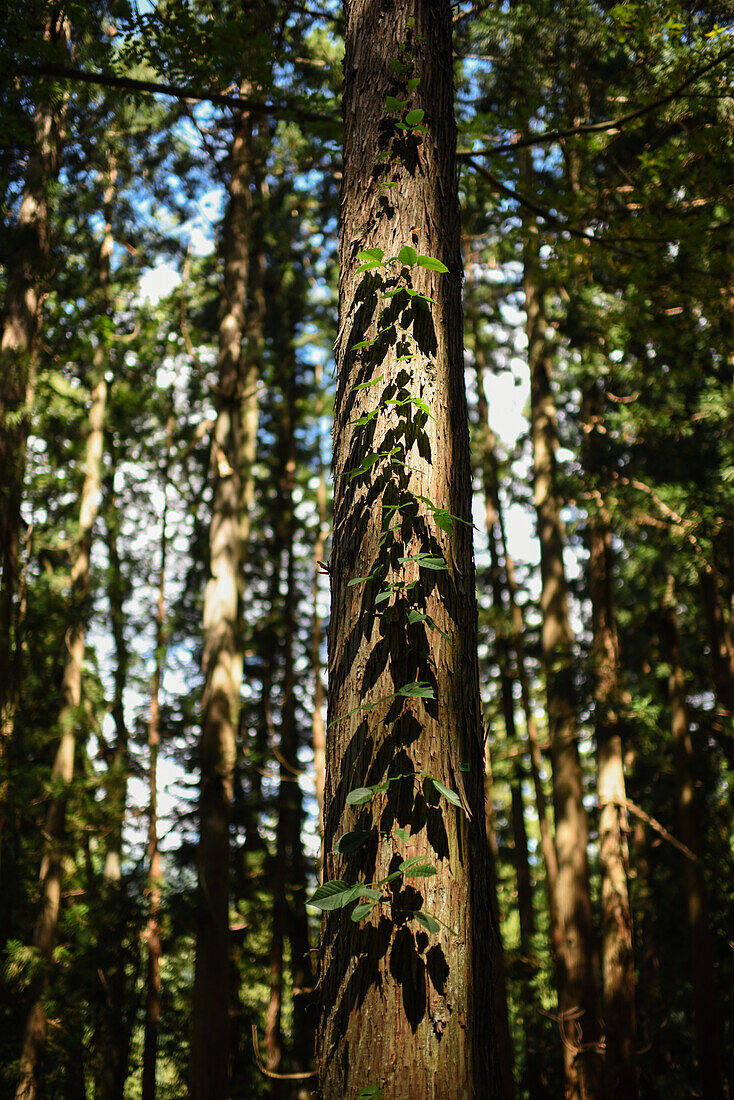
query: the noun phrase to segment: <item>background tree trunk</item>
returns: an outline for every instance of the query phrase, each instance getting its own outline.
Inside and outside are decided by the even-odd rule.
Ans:
[[[709,925],[707,893],[699,854],[701,850],[695,811],[695,789],[693,771],[693,748],[689,726],[684,675],[681,660],[680,628],[674,602],[674,583],[670,577],[664,608],[664,638],[670,670],[668,687],[669,693],[676,782],[678,826],[680,839],[696,857],[684,857],[684,878],[690,934],[695,1017],[699,1069],[703,1100],[723,1100],[723,1089],[716,987]]]
[[[251,149],[251,121],[249,115],[241,112],[235,125],[230,164],[229,203],[223,241],[224,281],[219,336],[217,415],[212,444],[214,492],[210,530],[210,577],[205,594],[203,668],[206,682],[202,704],[200,822],[198,862],[199,887],[194,994],[191,1081],[192,1100],[227,1100],[230,1065],[229,1019],[230,1005],[229,880],[231,807],[242,672],[241,644],[238,627],[238,596],[240,584],[242,489],[240,474],[246,442],[242,430],[243,378],[243,342],[246,321],[249,252]]]
[[[558,962],[560,1026],[563,1034],[567,1100],[594,1100],[598,1093],[600,1062],[594,944],[587,855],[588,825],[583,800],[582,775],[579,757],[573,658],[573,636],[569,619],[566,579],[563,559],[564,533],[555,481],[556,415],[550,380],[550,356],[546,337],[542,293],[538,285],[537,234],[532,223],[526,227],[523,281],[527,319],[528,353],[531,381],[531,428],[533,448],[535,504],[541,555],[542,646],[547,695],[552,764],[558,877],[556,895],[560,942]]]
[[[93,529],[99,505],[107,385],[104,375],[104,357],[102,353],[95,363],[96,380],[93,387],[86,452],[85,476],[80,499],[78,542],[71,572],[71,619],[67,639],[67,653],[62,682],[62,704],[58,719],[60,739],[51,774],[51,799],[47,813],[45,830],[46,842],[40,873],[40,909],[34,930],[33,942],[41,957],[47,972],[52,957],[60,908],[67,794],[74,772],[74,757],[81,699],[82,668],[84,657],[86,604],[89,591],[89,564]],[[46,1018],[42,986],[37,988],[25,1027],[16,1100],[35,1100],[38,1093],[38,1068],[46,1036]]]
[[[164,504],[161,518],[159,578],[155,620],[155,661],[152,681],[147,736],[149,754],[148,775],[148,917],[145,933],[147,948],[144,1039],[142,1079],[142,1100],[156,1100],[156,1077],[161,990],[160,962],[162,953],[161,932],[161,892],[162,874],[161,857],[158,842],[158,761],[161,733],[161,719],[160,700],[166,654],[166,573],[168,550],[167,525],[168,521],[169,469],[173,441],[174,419],[170,414],[167,426],[166,453],[163,470],[163,484]]]

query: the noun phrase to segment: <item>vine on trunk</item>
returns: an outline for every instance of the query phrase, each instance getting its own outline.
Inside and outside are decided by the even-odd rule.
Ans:
[[[352,422],[362,433],[361,461],[340,476],[365,480],[382,492],[382,518],[378,560],[367,575],[352,577],[347,586],[365,585],[377,614],[407,631],[411,646],[420,654],[427,631],[437,631],[448,645],[450,638],[422,607],[421,573],[449,571],[445,557],[431,552],[431,539],[419,529],[428,521],[450,536],[456,523],[467,523],[411,488],[410,452],[414,449],[430,466],[430,448],[426,429],[429,419],[434,419],[428,404],[414,392],[422,358],[416,330],[425,329],[434,299],[412,287],[411,270],[418,267],[443,275],[449,269],[436,257],[419,253],[412,245],[404,242],[394,256],[387,256],[382,248],[365,248],[357,254],[363,299],[380,302],[376,334],[353,345],[350,350],[358,355],[363,380],[352,387],[352,393],[382,387],[373,408]],[[308,903],[321,910],[335,910],[355,903],[350,918],[358,923],[370,916],[375,906],[397,902],[397,888],[387,889],[398,880],[435,877],[438,868],[427,854],[402,859],[396,869],[378,881],[350,884],[340,879],[327,881],[315,891]],[[412,106],[411,99],[421,79],[410,75],[422,34],[412,33],[413,42],[400,44],[401,56],[390,63],[405,89],[404,97],[386,96],[386,120],[391,129],[388,149],[377,155],[375,170],[403,168],[407,143],[417,143],[428,131],[423,108]],[[392,784],[410,782],[432,808],[440,797],[469,813],[462,796],[422,770],[388,776],[382,783],[354,788],[346,796],[346,804],[356,807],[385,803]],[[381,839],[391,840],[397,858],[410,839],[409,829],[393,826],[390,831],[380,833],[372,806],[361,822],[338,838],[334,849],[344,855],[355,852],[377,833]],[[369,712],[387,703],[400,705],[392,724],[399,720],[409,700],[435,700],[435,686],[430,679],[416,679],[398,687],[393,693],[366,701],[330,722],[331,727],[359,712]],[[370,449],[373,421],[384,412],[393,412],[387,449]],[[401,910],[402,917],[410,916],[431,935],[439,932],[441,926],[452,930],[424,908]],[[393,381],[385,383],[385,374],[375,374],[392,349],[401,367]],[[399,188],[398,179],[386,178],[379,185],[383,191]],[[363,1090],[359,1097],[378,1096],[382,1090]],[[428,548],[409,553],[416,541]],[[459,763],[460,771],[469,771],[469,764]],[[414,18],[407,23],[414,33]]]

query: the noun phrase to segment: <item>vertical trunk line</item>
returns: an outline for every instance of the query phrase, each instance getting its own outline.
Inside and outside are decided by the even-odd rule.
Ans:
[[[230,835],[234,769],[242,674],[242,656],[239,623],[242,505],[242,456],[248,446],[242,431],[244,358],[243,351],[247,312],[251,195],[251,118],[241,111],[235,122],[230,162],[229,200],[222,244],[224,275],[219,334],[217,413],[212,442],[213,498],[210,531],[210,577],[205,591],[203,671],[205,680],[200,747],[201,784],[199,805],[198,902],[191,1066],[191,1100],[226,1100],[230,1073],[230,948],[229,925],[230,877]],[[240,92],[245,97],[248,87],[244,82]]]
[[[635,1100],[637,1093],[633,928],[628,881],[626,794],[623,757],[619,644],[613,598],[611,536],[606,515],[601,507],[590,510],[588,536],[589,553],[588,576],[592,610],[592,640],[591,661],[595,682],[595,720],[596,724],[600,862],[602,879],[601,902],[602,990],[605,1028],[604,1089],[609,1099],[620,1096]],[[592,383],[584,394],[585,465],[588,476],[603,475],[602,437],[599,431],[604,410],[601,396]]]
[[[712,948],[710,935],[707,892],[699,854],[701,850],[695,807],[695,787],[693,769],[693,748],[688,718],[684,671],[682,666],[680,625],[675,605],[674,579],[670,576],[664,602],[663,637],[670,669],[668,685],[675,770],[678,824],[681,841],[696,855],[696,859],[684,858],[684,877],[691,944],[692,976],[698,1059],[703,1100],[723,1100],[723,1092],[718,1010]]]
[[[74,758],[81,700],[81,686],[85,641],[85,614],[90,582],[89,567],[93,529],[99,506],[107,385],[104,375],[104,365],[99,363],[95,354],[95,369],[102,369],[93,386],[86,451],[85,476],[80,498],[79,529],[75,558],[71,570],[71,624],[66,636],[67,653],[62,682],[62,705],[58,715],[59,743],[51,774],[51,797],[45,825],[46,844],[39,877],[40,908],[34,929],[33,944],[41,956],[47,974],[51,963],[60,909],[67,797],[74,770]],[[46,1020],[43,999],[44,978],[36,991],[25,1027],[16,1100],[35,1100],[38,1088],[38,1070],[46,1035]]]
[[[559,931],[559,1018],[563,1042],[567,1100],[594,1100],[599,1094],[600,1058],[594,947],[587,850],[588,826],[583,800],[582,774],[579,756],[573,660],[573,637],[568,613],[567,590],[563,559],[564,535],[555,480],[556,412],[550,381],[550,354],[547,342],[539,268],[537,227],[526,217],[524,237],[524,287],[527,319],[528,357],[531,380],[531,427],[534,469],[534,497],[541,554],[542,651],[545,670],[552,763],[558,878],[556,896]],[[528,185],[530,170],[529,157],[521,155],[521,175]]]
[[[142,1075],[142,1100],[155,1100],[161,988],[160,964],[162,953],[160,920],[161,912],[162,867],[158,838],[158,761],[161,733],[160,697],[166,658],[167,631],[166,626],[166,575],[168,548],[167,529],[169,502],[169,472],[173,443],[174,419],[171,413],[167,423],[166,450],[162,474],[164,502],[161,520],[159,577],[155,619],[155,662],[152,680],[147,735],[149,755],[148,768],[148,844],[147,848],[148,870],[148,916],[145,934],[147,954],[143,1064]]]

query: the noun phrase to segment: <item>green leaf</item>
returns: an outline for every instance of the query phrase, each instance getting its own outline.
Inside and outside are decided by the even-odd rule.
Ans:
[[[434,520],[439,528],[446,533],[450,535],[453,533],[454,525],[453,517],[447,512],[436,510],[434,513]]]
[[[356,1100],[379,1100],[385,1089],[377,1086],[365,1086],[359,1093],[356,1098]]]
[[[399,558],[399,563],[417,562],[420,568],[424,568],[437,571],[447,570],[446,562],[443,558],[435,557],[422,553]]]
[[[359,897],[368,899],[374,901],[382,900],[383,896],[381,890],[366,886],[359,886]]]
[[[408,90],[413,91],[419,86],[420,82],[420,77],[414,77],[408,80],[407,85]]]
[[[406,123],[410,126],[416,126],[421,123],[425,115],[425,110],[420,108],[415,108],[408,113],[405,118]]]
[[[403,245],[400,250],[397,257],[398,261],[404,265],[409,266],[415,264],[418,260],[418,254],[416,249],[409,245]]]
[[[461,799],[457,793],[444,785],[436,779],[432,779],[432,783],[438,792],[443,795],[446,799],[457,807],[461,807]]]
[[[448,267],[439,260],[433,257],[424,255],[418,255],[416,261],[418,265],[426,269],[444,273],[448,272]]]
[[[340,880],[332,880],[319,887],[307,902],[313,906],[322,910],[333,910],[341,908],[353,900],[352,893],[353,887]]]
[[[384,250],[378,247],[374,247],[372,248],[368,248],[361,251],[357,254],[357,258],[363,260],[378,261],[382,261],[385,255]]]
[[[435,304],[435,300],[432,298],[414,289],[410,288],[405,288],[408,295],[411,297],[420,299],[428,303]]]
[[[376,903],[373,901],[368,901],[357,904],[352,911],[351,916],[351,921],[358,922],[370,914]]]
[[[414,866],[406,873],[407,877],[431,877],[437,875],[437,871],[436,867],[429,863],[425,863]]]
[[[350,791],[346,797],[346,803],[350,805],[361,805],[371,800],[374,795],[373,789],[368,787],[359,787]]]
[[[436,571],[447,570],[447,565],[443,558],[433,557],[424,557],[419,563],[420,567]]]
[[[398,696],[410,698],[422,698],[435,699],[433,687],[426,682],[414,681],[399,688],[397,694]]]
[[[385,457],[382,453],[370,452],[365,458],[360,466],[349,471],[350,480],[362,475],[369,471],[381,458]]]
[[[427,857],[424,855],[417,855],[400,862],[399,869],[402,873],[411,869],[411,868],[427,862]]]
[[[428,931],[433,934],[440,932],[440,926],[436,919],[428,913],[422,910],[414,914],[416,920]]]
[[[400,62],[396,59],[393,59],[389,62],[392,69],[396,74],[400,75],[408,71],[411,65]]]
[[[407,843],[409,839],[409,830],[406,828],[396,828],[395,831],[396,835],[403,843]]]
[[[339,838],[334,846],[334,850],[342,854],[347,854],[352,852],[363,845],[365,841],[369,836],[369,832],[361,829],[357,829],[346,833]]]
[[[381,375],[374,379],[351,387],[351,391],[359,391],[371,388],[379,384],[384,379],[384,375]]]
[[[371,262],[363,263],[357,270],[357,274],[375,269],[376,268],[383,266],[383,264],[377,261],[369,261]]]
[[[406,292],[407,288],[403,287],[399,287],[390,290],[380,295],[381,298],[385,299],[392,298],[396,296],[401,293]]]
[[[408,100],[400,100],[392,96],[386,96],[385,102],[387,109],[393,111],[399,111],[404,109],[408,105]]]
[[[396,181],[392,181],[390,182],[383,182],[379,184],[382,189],[390,189],[398,187],[399,183]]]

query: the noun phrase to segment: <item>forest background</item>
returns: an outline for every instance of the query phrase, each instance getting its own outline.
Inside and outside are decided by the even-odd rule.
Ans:
[[[1,34],[2,348],[0,363],[0,950],[0,1093],[70,1098],[184,1096],[196,1039],[197,859],[202,860],[198,799],[208,780],[206,661],[216,608],[234,598],[230,675],[239,695],[228,850],[231,1096],[311,1096],[311,1071],[319,912],[305,903],[320,881],[330,563],[330,436],[334,393],[343,21],[338,3],[181,0],[134,8],[126,3],[36,3],[6,14]],[[734,1090],[734,799],[734,393],[732,4],[466,2],[452,5],[464,271],[464,348],[471,429],[481,688],[487,737],[486,818],[502,953],[494,959],[495,1043],[504,1098],[579,1095],[573,1063],[602,1055],[617,1075],[610,1097],[723,1098]],[[559,829],[561,742],[576,760],[579,789],[570,847],[589,863],[581,900],[589,914],[578,962],[600,1023],[590,1040],[565,1001],[556,886],[570,819]],[[227,523],[237,531],[230,593],[206,588]]]

